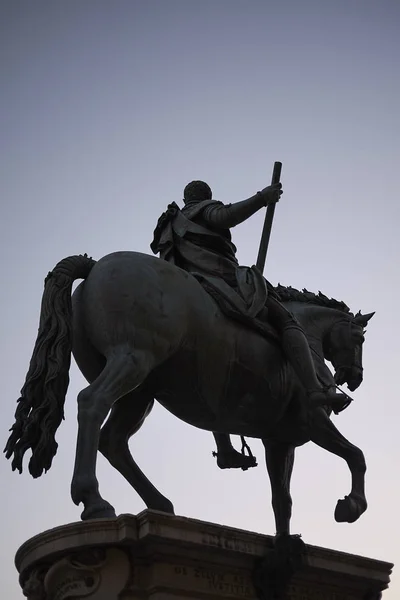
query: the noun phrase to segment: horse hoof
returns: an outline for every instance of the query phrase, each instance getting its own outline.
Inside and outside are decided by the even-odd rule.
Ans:
[[[305,549],[305,545],[301,538],[301,535],[291,535],[287,533],[277,533],[275,536],[273,541],[275,550],[282,552],[286,554],[295,553],[302,553]]]
[[[82,512],[81,516],[81,520],[107,519],[111,519],[116,518],[116,514],[114,509],[112,505],[105,501],[88,507]]]
[[[353,523],[366,511],[367,507],[367,503],[365,499],[357,496],[351,495],[345,497],[344,499],[338,500],[334,515],[337,522],[342,522]]]
[[[166,498],[163,498],[163,499],[156,503],[151,506],[149,504],[148,507],[151,510],[155,510],[161,512],[167,513],[168,514],[175,515],[174,508],[173,504]]]

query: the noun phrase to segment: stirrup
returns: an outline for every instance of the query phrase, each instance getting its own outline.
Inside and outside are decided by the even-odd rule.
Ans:
[[[219,452],[212,451],[212,456],[216,458],[218,466],[222,469],[233,468],[241,468],[244,472],[250,468],[258,466],[256,458],[252,453],[250,448],[246,442],[243,436],[241,436],[242,446],[241,453],[234,449],[231,451],[217,453]]]
[[[242,467],[242,470],[246,470],[250,467],[254,467],[258,466],[258,465],[257,461],[245,439],[244,436],[241,436],[242,447],[241,450],[241,454],[248,459],[249,467]]]

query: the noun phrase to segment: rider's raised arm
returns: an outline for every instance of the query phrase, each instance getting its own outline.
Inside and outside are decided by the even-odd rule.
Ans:
[[[281,184],[275,184],[264,189],[248,199],[232,204],[226,205],[222,204],[214,204],[205,208],[203,212],[203,218],[215,227],[224,229],[233,227],[243,222],[264,206],[277,201],[282,193]]]

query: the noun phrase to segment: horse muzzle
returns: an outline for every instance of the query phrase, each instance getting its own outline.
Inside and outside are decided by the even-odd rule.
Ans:
[[[356,390],[361,384],[363,380],[363,369],[356,366],[354,366],[349,369],[349,371],[346,375],[345,381],[349,390],[352,391]]]
[[[350,391],[356,390],[361,384],[363,380],[363,369],[357,366],[353,366],[351,367],[340,367],[336,370],[334,378],[337,385],[342,385],[346,383]]]

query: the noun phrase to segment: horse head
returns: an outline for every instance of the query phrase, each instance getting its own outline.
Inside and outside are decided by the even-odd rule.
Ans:
[[[331,362],[335,370],[335,380],[338,385],[342,385],[346,382],[350,391],[353,391],[359,387],[363,380],[362,351],[362,345],[364,341],[365,327],[374,314],[374,312],[364,315],[360,312],[356,315],[349,314],[343,315],[335,322],[330,330],[324,345],[326,358]]]

